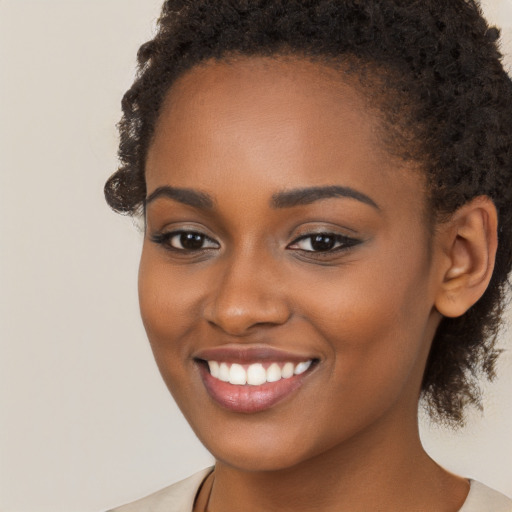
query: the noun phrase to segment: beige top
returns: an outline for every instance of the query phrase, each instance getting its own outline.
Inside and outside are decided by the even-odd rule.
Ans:
[[[192,512],[195,498],[202,483],[214,468],[208,468],[186,479],[165,488],[139,500],[114,509],[109,512]],[[474,480],[470,480],[470,491],[463,506],[459,512],[512,512],[512,500],[500,493]]]

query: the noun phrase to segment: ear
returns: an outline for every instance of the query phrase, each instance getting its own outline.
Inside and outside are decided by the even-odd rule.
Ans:
[[[479,300],[487,288],[493,272],[497,247],[497,212],[494,204],[488,196],[480,196],[459,208],[441,228],[442,247],[445,255],[442,282],[434,304],[437,309],[444,317],[457,317],[462,315]]]

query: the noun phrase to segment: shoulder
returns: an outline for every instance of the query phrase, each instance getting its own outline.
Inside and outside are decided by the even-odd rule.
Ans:
[[[108,512],[192,512],[194,501],[197,493],[202,483],[213,468],[208,468],[181,481],[160,490],[146,497],[111,510]]]
[[[459,512],[512,512],[512,500],[504,495],[475,480],[470,480],[470,490],[466,500]]]

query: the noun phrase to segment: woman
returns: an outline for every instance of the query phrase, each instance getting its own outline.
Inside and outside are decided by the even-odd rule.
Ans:
[[[405,2],[399,0],[303,1],[169,1],[165,2],[156,37],[139,50],[139,75],[123,101],[120,153],[122,165],[106,184],[106,199],[117,212],[144,215],[145,233],[139,279],[141,314],[161,375],[193,429],[217,461],[214,468],[116,511],[188,511],[412,511],[511,511],[512,501],[481,484],[447,472],[430,459],[421,446],[416,420],[420,395],[434,419],[462,425],[466,407],[479,404],[478,379],[491,378],[498,353],[495,343],[512,256],[510,231],[512,196],[511,83],[500,63],[496,29],[489,28],[472,0]]]

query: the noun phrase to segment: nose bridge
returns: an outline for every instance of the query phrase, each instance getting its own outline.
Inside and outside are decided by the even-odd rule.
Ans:
[[[238,336],[246,334],[253,327],[257,325],[279,325],[287,321],[290,315],[289,308],[280,283],[276,263],[271,256],[260,254],[247,247],[226,257],[219,272],[215,288],[211,292],[208,303],[205,308],[205,318],[211,323],[219,327],[227,333]]]

